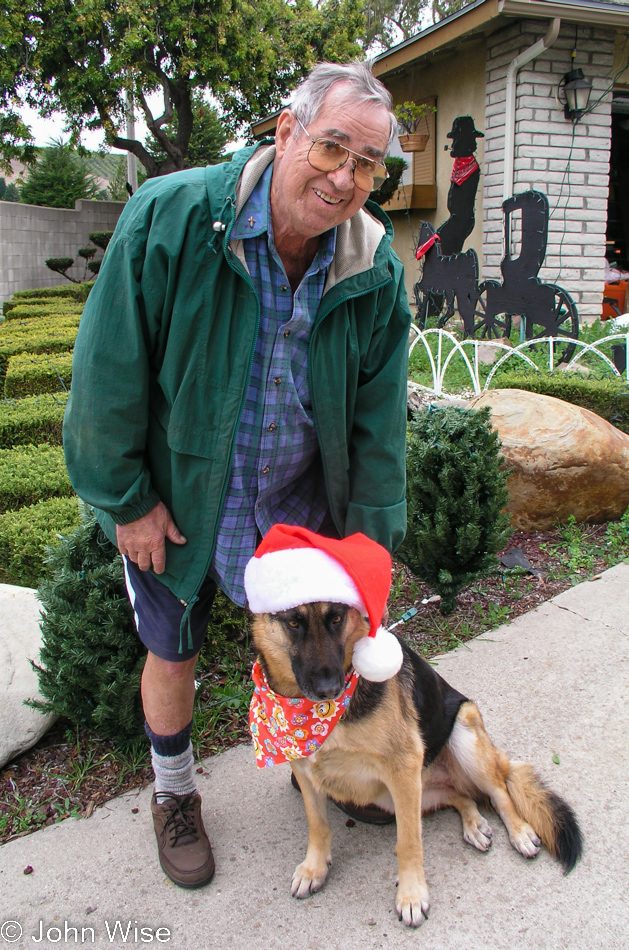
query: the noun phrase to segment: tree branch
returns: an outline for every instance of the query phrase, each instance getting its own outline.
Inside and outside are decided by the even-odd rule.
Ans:
[[[157,122],[152,116],[142,90],[139,90],[136,94],[145,113],[147,122],[147,126],[178,170],[183,168],[183,156],[180,150],[169,138]]]
[[[114,147],[123,150],[129,151],[137,157],[146,169],[148,177],[156,177],[159,171],[159,167],[151,155],[139,141],[117,136],[113,136],[108,143]]]

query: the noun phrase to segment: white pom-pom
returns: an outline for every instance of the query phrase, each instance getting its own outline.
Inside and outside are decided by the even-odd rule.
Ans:
[[[360,676],[367,680],[374,682],[382,682],[394,676],[399,670],[402,664],[403,656],[401,645],[395,636],[383,627],[379,627],[375,637],[366,636],[362,638],[355,644],[353,652],[353,667]]]

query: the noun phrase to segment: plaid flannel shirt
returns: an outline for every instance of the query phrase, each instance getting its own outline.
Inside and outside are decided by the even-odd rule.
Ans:
[[[314,319],[322,296],[327,270],[334,256],[336,229],[325,233],[313,262],[293,295],[274,243],[270,207],[271,163],[258,182],[235,222],[230,238],[242,240],[247,266],[261,306],[260,324],[253,357],[250,380],[235,442],[230,480],[222,508],[210,575],[237,605],[246,606],[243,578],[245,566],[254,554],[260,533],[263,537],[273,524],[280,522],[305,526],[319,531],[328,517],[328,506],[308,386],[308,346]]]

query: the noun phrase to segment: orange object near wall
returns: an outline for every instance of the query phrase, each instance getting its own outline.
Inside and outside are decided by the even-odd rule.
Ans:
[[[619,314],[611,303],[605,302],[607,298],[614,301],[620,313],[623,314],[627,312],[626,304],[628,280],[614,282],[605,284],[604,289],[601,319],[604,321],[618,316]]]

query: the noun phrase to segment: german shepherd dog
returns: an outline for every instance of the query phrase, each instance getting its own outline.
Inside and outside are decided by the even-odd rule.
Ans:
[[[574,814],[567,802],[545,787],[530,765],[513,761],[491,744],[477,706],[448,684],[429,664],[402,643],[404,659],[398,674],[382,683],[360,678],[345,714],[316,753],[290,762],[301,789],[309,826],[307,854],[293,875],[292,895],[303,899],[323,887],[331,860],[331,831],[327,816],[327,797],[361,806],[374,803],[396,815],[399,881],[394,905],[399,918],[407,925],[418,928],[429,915],[429,894],[424,875],[421,814],[452,805],[460,813],[464,840],[484,853],[491,845],[491,828],[476,806],[477,801],[488,799],[506,826],[512,846],[528,859],[538,854],[541,843],[559,860],[567,874],[582,854],[582,836]],[[347,673],[351,668],[354,645],[370,628],[357,609],[338,603],[316,602],[278,613],[254,615],[252,629],[255,648],[271,689],[286,697],[305,697],[314,702],[336,698],[342,691]]]

